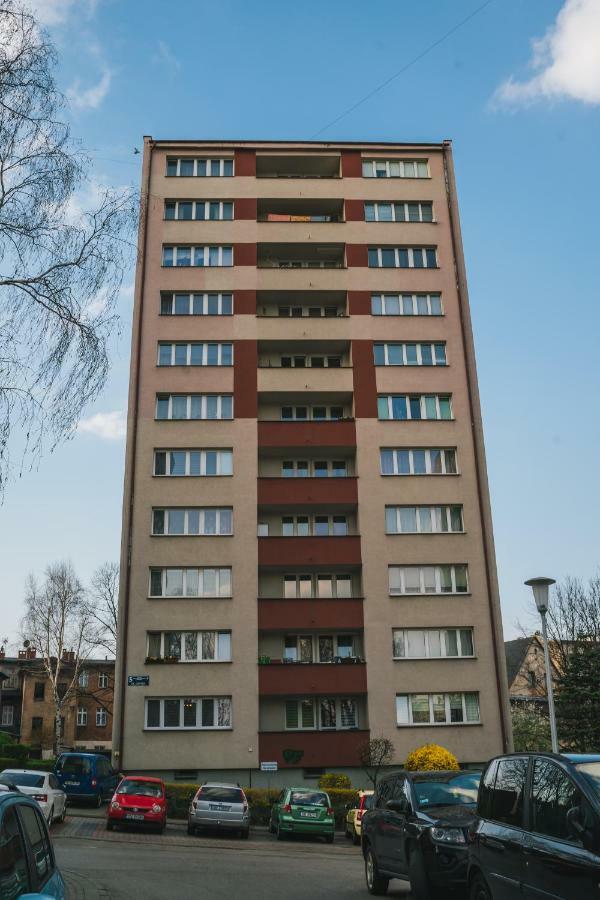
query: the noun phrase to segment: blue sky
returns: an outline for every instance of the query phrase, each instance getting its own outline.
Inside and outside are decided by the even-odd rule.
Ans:
[[[529,3],[518,0],[494,0],[435,49],[321,136],[330,139],[432,141],[453,139],[479,371],[505,631],[509,638],[529,605],[529,590],[521,583],[533,574],[590,576],[600,563],[598,450],[599,334],[598,238],[600,106],[600,63],[595,59],[600,41],[599,0]],[[184,0],[172,5],[133,0],[30,0],[50,30],[60,55],[57,79],[70,98],[72,130],[92,152],[97,183],[139,184],[139,158],[132,154],[146,133],[158,138],[309,138],[480,6],[476,0],[430,0],[429,4],[380,0],[374,7],[356,0],[300,3]],[[118,559],[124,449],[121,424],[126,404],[133,272],[128,274],[121,299],[122,335],[114,341],[112,374],[104,394],[86,414],[86,429],[11,484],[1,511],[3,588],[0,594],[0,637],[16,638],[26,575],[59,558],[70,557],[83,580],[104,560]]]

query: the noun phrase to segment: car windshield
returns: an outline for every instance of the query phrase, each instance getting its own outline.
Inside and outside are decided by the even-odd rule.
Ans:
[[[198,795],[198,800],[214,802],[229,803],[242,803],[244,798],[242,790],[238,788],[231,788],[215,786],[204,786],[200,791]]]
[[[598,798],[600,799],[600,761],[581,763],[575,766],[577,771],[581,773]]]
[[[162,797],[162,789],[161,785],[155,782],[131,780],[125,780],[118,786],[117,794],[144,796],[158,798]]]
[[[327,807],[329,804],[328,798],[326,794],[320,792],[308,791],[291,791],[290,804],[298,806],[314,806]]]
[[[374,795],[368,795],[363,797],[363,809],[365,810],[372,809],[373,807],[374,799]]]
[[[67,757],[59,761],[57,765],[57,771],[62,774],[85,775],[89,775],[91,772],[91,761],[85,757],[75,756],[73,757]]]
[[[477,772],[462,773],[452,778],[437,781],[433,779],[413,782],[418,803],[421,808],[437,806],[462,805],[476,804],[481,773]]]
[[[42,787],[44,784],[45,776],[37,773],[18,773],[7,772],[3,773],[3,778],[4,778],[19,787]]]

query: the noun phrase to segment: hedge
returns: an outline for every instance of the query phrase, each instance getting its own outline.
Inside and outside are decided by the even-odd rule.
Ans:
[[[22,764],[27,759],[29,752],[29,746],[19,743],[8,743],[3,745],[2,746],[2,753],[3,757],[10,758]],[[22,765],[18,766],[22,768]]]
[[[53,771],[55,763],[55,759],[45,760],[40,760],[28,759],[24,761],[20,761],[12,757],[0,756],[0,773],[6,769],[26,769],[44,771]]]
[[[269,824],[271,808],[281,792],[281,789],[243,788],[250,806],[251,824],[265,826]],[[173,818],[186,819],[190,803],[198,788],[198,784],[173,783],[167,783],[166,787],[169,817]],[[336,827],[340,829],[344,828],[347,806],[356,800],[358,793],[354,790],[330,789],[327,792],[330,798],[335,814]]]

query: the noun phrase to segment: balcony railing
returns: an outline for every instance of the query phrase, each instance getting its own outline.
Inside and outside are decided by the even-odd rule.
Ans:
[[[284,631],[293,632],[304,629],[340,630],[342,628],[354,630],[363,628],[363,597],[339,598],[272,598],[258,597],[258,629],[265,631]]]
[[[324,259],[319,260],[313,259],[259,259],[257,263],[257,268],[296,269],[340,269],[344,268],[344,260]]]
[[[324,731],[292,731],[276,732],[260,731],[259,736],[259,759],[277,761],[280,768],[297,767],[349,767],[360,766],[360,749],[369,739],[370,731],[361,729],[356,730]]]
[[[266,420],[258,420],[258,443],[260,447],[299,447],[327,448],[332,447],[356,447],[356,431],[354,419],[297,421]]]
[[[297,663],[272,662],[259,665],[259,693],[264,696],[340,695],[351,695],[367,692],[366,666],[364,662],[358,662],[341,664],[329,663]]]
[[[312,536],[300,537],[296,536],[286,537],[282,536],[258,537],[258,563],[265,566],[340,565],[345,566],[349,565],[354,566],[361,564],[361,547],[359,535],[345,535],[324,537]]]
[[[357,481],[356,477],[347,476],[338,478],[332,477],[291,478],[277,477],[259,477],[257,482],[258,490],[257,504],[293,506],[315,504],[330,505],[354,505],[358,502]]]

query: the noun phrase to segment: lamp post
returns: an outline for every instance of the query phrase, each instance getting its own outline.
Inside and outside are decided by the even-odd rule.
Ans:
[[[546,622],[546,616],[549,606],[549,586],[556,583],[554,579],[543,577],[537,577],[524,582],[532,588],[537,609],[541,616],[546,674],[546,679],[551,736],[552,752],[558,753],[558,745],[554,704],[551,667]]]

